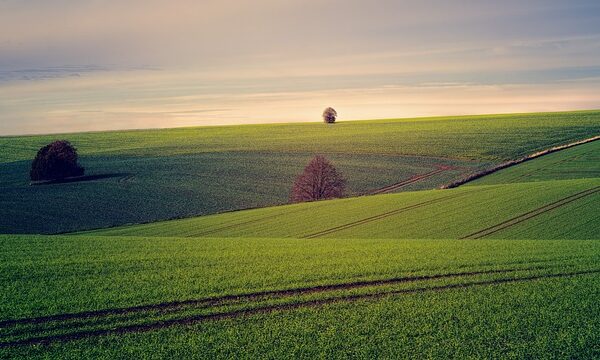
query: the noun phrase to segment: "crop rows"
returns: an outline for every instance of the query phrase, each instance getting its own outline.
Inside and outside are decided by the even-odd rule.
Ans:
[[[521,182],[534,181],[542,181],[583,178],[596,178],[600,176],[600,141],[594,141],[589,143],[580,145],[545,155],[534,160],[525,162],[513,167],[508,168],[469,183],[469,185],[480,185]]]
[[[502,115],[346,122],[327,127],[317,123],[299,124],[213,127],[0,138],[0,233],[60,233],[219,213],[227,211],[286,204],[294,178],[314,155],[322,154],[328,157],[348,179],[348,196],[378,192],[433,189],[506,160],[513,159],[553,146],[597,135],[599,111],[565,113]],[[90,181],[30,187],[28,177],[30,162],[39,148],[58,137],[65,137],[76,146]],[[63,216],[65,207],[75,216]]]
[[[333,303],[377,299],[386,296],[409,294],[426,291],[439,291],[477,286],[501,284],[600,273],[600,269],[573,269],[565,271],[568,266],[561,264],[559,273],[551,267],[533,267],[446,274],[428,276],[390,279],[340,284],[276,291],[253,293],[237,296],[230,296],[118,309],[110,309],[102,311],[0,322],[0,348],[43,343],[74,340],[88,337],[135,332],[141,332],[179,325],[188,325],[199,322],[226,319],[263,313],[319,306]],[[391,285],[410,283],[417,285],[407,288],[395,288]],[[452,279],[456,280],[439,284],[431,281]],[[354,293],[348,291],[365,288],[370,291]],[[516,275],[495,277],[491,275],[510,275],[512,272]],[[318,297],[305,297],[311,294],[318,294]]]
[[[469,238],[476,239],[488,236],[505,229],[540,215],[558,208],[578,200],[594,194],[600,191],[600,186],[592,188],[568,196],[533,210],[510,219],[498,224],[478,231],[462,238]]]
[[[551,205],[573,195],[598,186],[598,180],[592,179],[571,180],[539,182],[486,186],[468,186],[450,190],[427,191],[364,197],[253,210],[203,217],[96,231],[92,234],[118,236],[128,235],[147,236],[282,237],[309,238],[324,237],[339,238],[461,238],[518,218],[523,222],[547,213],[567,215],[570,207],[599,196],[595,190],[582,197],[576,197],[557,206]],[[571,236],[577,238],[580,232],[586,239],[590,236],[583,233],[585,229],[578,226],[579,222],[590,220],[595,216],[592,210],[581,215],[578,222],[566,222],[562,225],[571,231]],[[536,238],[534,231],[528,238]],[[526,216],[534,211],[536,216]]]

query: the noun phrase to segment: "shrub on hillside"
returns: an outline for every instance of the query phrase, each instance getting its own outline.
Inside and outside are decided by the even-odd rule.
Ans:
[[[66,140],[60,141],[55,141],[41,148],[34,159],[31,166],[30,177],[32,181],[55,180],[84,175],[84,168],[78,164],[78,157],[76,149]]]
[[[305,168],[303,172],[295,180],[290,196],[290,202],[301,202],[335,198],[340,198],[344,196],[346,181],[342,176],[326,158],[320,155],[316,155]]]
[[[337,117],[337,113],[336,110],[331,107],[329,107],[324,110],[322,115],[323,119],[324,122],[330,124],[334,123]]]

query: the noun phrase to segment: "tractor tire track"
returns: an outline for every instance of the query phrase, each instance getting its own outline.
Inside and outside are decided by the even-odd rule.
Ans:
[[[179,311],[188,311],[208,309],[218,309],[223,306],[242,305],[250,305],[254,302],[289,298],[317,293],[322,293],[382,286],[406,283],[455,278],[465,278],[483,275],[503,274],[522,271],[548,270],[549,266],[533,266],[525,268],[500,269],[454,273],[416,276],[335,284],[285,290],[278,290],[236,295],[228,295],[216,298],[193,300],[184,303],[180,302],[157,304],[146,307],[137,307],[117,309],[108,309],[104,311],[90,312],[85,312],[77,314],[65,314],[40,318],[23,319],[17,323],[13,322],[5,326],[0,326],[0,330],[6,330],[10,325],[43,325],[43,331],[54,331],[88,326],[105,324],[114,327],[115,323],[126,321],[135,318],[146,317],[154,315],[175,314]],[[33,330],[29,326],[10,331],[10,336],[30,335]],[[116,320],[116,315],[123,315]],[[0,345],[2,336],[0,332]],[[81,315],[71,317],[70,315]]]
[[[10,323],[5,326],[0,326],[0,344],[3,336],[1,330],[9,330],[9,336],[14,337],[31,335],[32,326],[39,325],[43,326],[43,331],[59,331],[65,328],[70,329],[81,327],[90,326],[90,319],[94,326],[102,325],[109,326],[145,317],[172,314],[183,311],[190,311],[217,308],[221,306],[243,305],[266,300],[284,299],[294,296],[299,296],[322,292],[333,292],[341,290],[352,290],[367,287],[372,287],[450,278],[465,278],[483,275],[504,274],[513,272],[547,270],[552,268],[559,262],[567,267],[571,267],[575,264],[562,263],[563,261],[576,259],[581,261],[580,257],[567,256],[560,258],[529,260],[525,264],[545,264],[545,266],[540,265],[518,268],[497,269],[454,273],[416,276],[408,277],[353,282],[284,290],[279,290],[221,297],[208,299],[191,300],[189,304],[182,304],[178,302],[155,305],[167,305],[161,308],[143,309],[136,307],[130,308],[112,309],[111,313],[87,312],[76,314],[63,314],[67,315],[81,315],[76,317],[63,318],[61,323],[55,316],[43,318],[35,318],[25,319],[17,324],[12,321],[12,326],[21,326],[10,330]],[[522,261],[497,264],[506,266],[515,265],[524,265]],[[203,303],[202,300],[211,300],[210,303]],[[124,315],[118,319],[114,317],[119,315]],[[251,300],[245,304],[244,300]]]
[[[311,211],[318,208],[328,205],[329,204],[323,201],[313,206],[308,209],[304,207],[287,211],[281,211],[274,214],[265,216],[236,223],[225,225],[196,234],[193,236],[201,236],[212,235],[221,231],[226,230],[234,229],[240,226],[260,223],[266,221],[270,220],[275,219],[284,215],[288,215],[301,212],[307,211]],[[235,211],[241,211],[240,209]]]
[[[135,177],[135,174],[126,174],[125,176],[121,177],[118,181],[119,183],[124,184],[128,184],[134,181]]]
[[[403,187],[423,180],[431,177],[435,175],[446,171],[456,169],[452,166],[448,166],[442,165],[444,166],[438,166],[437,169],[430,172],[412,177],[411,178],[388,186],[371,191],[366,194],[372,195],[388,193],[392,191]]]
[[[462,277],[542,269],[548,268],[541,266],[512,269],[497,269],[443,274],[427,275],[360,281],[345,283],[322,285],[280,290],[272,290],[234,295],[226,295],[201,299],[195,299],[138,306],[72,313],[1,321],[0,328],[11,326],[29,324],[41,324],[58,321],[65,321],[77,319],[84,319],[117,315],[123,315],[142,312],[169,310],[192,306],[209,306],[220,305],[229,301],[248,300],[252,301],[268,297],[279,297],[305,295],[313,293],[340,290],[348,290],[371,286],[378,286],[457,277]]]
[[[540,172],[561,164],[574,161],[578,159],[583,155],[581,154],[576,154],[576,155],[555,161],[550,163],[545,166],[540,167],[533,169],[530,171],[522,174],[514,178],[513,181],[522,180],[522,179],[530,177]]]
[[[328,235],[333,233],[369,223],[402,213],[408,211],[419,208],[445,201],[446,200],[457,198],[463,196],[469,195],[475,192],[483,191],[486,189],[480,189],[469,192],[449,195],[407,206],[369,217],[358,220],[324,230],[303,236],[300,238],[310,239]]]
[[[505,221],[490,227],[478,231],[460,238],[462,239],[478,239],[495,233],[530,219],[568,204],[580,199],[596,193],[600,191],[600,185],[592,188],[573,194],[548,204]]]
[[[348,303],[366,300],[375,300],[390,296],[421,293],[430,291],[435,292],[484,286],[523,282],[546,279],[570,277],[600,273],[600,269],[593,269],[567,273],[542,274],[513,278],[506,278],[478,281],[474,282],[443,285],[412,289],[392,290],[378,293],[360,294],[324,299],[320,299],[288,304],[268,305],[261,307],[221,312],[219,313],[198,315],[168,320],[162,320],[140,325],[129,325],[107,329],[89,330],[65,334],[36,337],[0,343],[0,348],[4,348],[27,345],[46,344],[59,341],[70,341],[101,336],[146,332],[177,326],[186,326],[204,322],[245,317],[260,314],[267,314],[279,311],[287,311],[304,308],[311,308],[340,303]]]

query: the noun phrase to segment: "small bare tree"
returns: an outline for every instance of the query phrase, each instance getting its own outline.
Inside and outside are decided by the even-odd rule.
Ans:
[[[301,202],[335,198],[340,198],[344,196],[346,181],[331,163],[330,164],[324,156],[316,155],[305,168],[302,174],[297,177],[294,183],[290,196],[290,202]]]
[[[323,112],[322,116],[325,123],[332,124],[334,123],[337,117],[337,113],[336,110],[331,107],[327,107]]]

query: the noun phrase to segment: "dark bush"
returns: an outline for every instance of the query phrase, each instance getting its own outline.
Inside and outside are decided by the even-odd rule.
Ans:
[[[310,162],[299,176],[295,180],[290,196],[290,202],[301,202],[335,198],[340,198],[344,196],[346,181],[333,165],[328,162],[327,159],[320,155],[316,155]]]
[[[330,124],[334,123],[337,117],[337,113],[336,110],[330,107],[329,107],[324,110],[322,115],[323,117],[323,121]]]
[[[65,139],[60,141],[55,141],[50,144],[43,147],[39,150],[31,165],[30,177],[32,181],[55,180],[84,175],[84,168],[78,164],[78,157],[76,149]]]

